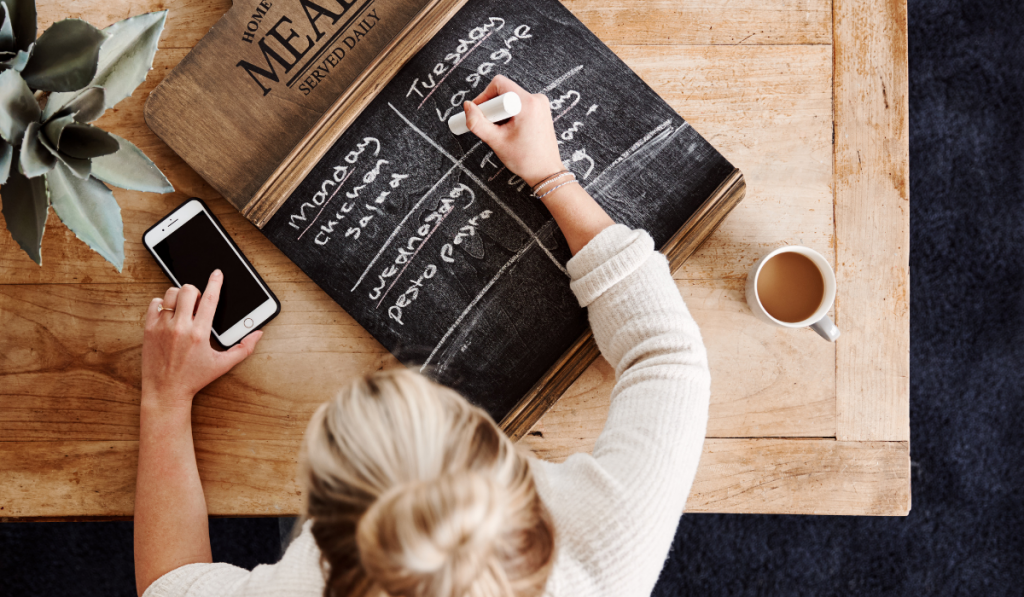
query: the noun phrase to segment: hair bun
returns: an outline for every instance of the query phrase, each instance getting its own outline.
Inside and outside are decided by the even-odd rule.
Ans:
[[[369,577],[390,595],[440,597],[497,593],[509,584],[492,548],[501,536],[506,506],[502,491],[492,479],[474,472],[443,475],[433,480],[400,485],[380,496],[359,521],[356,536],[362,565]]]

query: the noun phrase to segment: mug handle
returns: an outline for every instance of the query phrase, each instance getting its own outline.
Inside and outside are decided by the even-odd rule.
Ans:
[[[827,315],[820,320],[808,326],[826,340],[834,343],[841,333],[835,325]]]

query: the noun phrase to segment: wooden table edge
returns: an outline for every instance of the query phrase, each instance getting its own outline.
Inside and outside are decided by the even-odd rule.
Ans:
[[[844,334],[836,343],[836,438],[845,441],[910,441],[909,411],[910,292],[909,273],[909,120],[907,15],[906,0],[835,0],[833,5],[834,209],[837,287],[836,322]]]
[[[905,516],[910,510],[910,458],[908,442],[842,442],[831,438],[783,439],[755,438],[719,439],[706,439],[700,465],[686,508],[687,513],[799,514]],[[105,480],[137,467],[137,441],[72,441],[64,442],[0,442],[0,514],[0,522],[62,520],[124,520],[132,517],[134,491],[111,491]],[[271,440],[195,440],[197,457],[210,516],[294,516],[301,510],[303,497],[295,476],[300,441]],[[20,502],[36,506],[30,513],[18,511],[18,496],[28,494],[38,497]],[[43,480],[33,476],[33,471],[43,469],[54,471]],[[134,488],[135,474],[121,482]],[[267,478],[283,480],[268,486]]]

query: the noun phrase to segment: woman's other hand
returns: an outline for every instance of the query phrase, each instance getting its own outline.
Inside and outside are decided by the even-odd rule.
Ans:
[[[471,102],[464,102],[467,128],[490,147],[502,163],[532,187],[547,177],[564,169],[559,152],[548,98],[542,94],[531,94],[503,75],[497,75],[484,91]],[[522,103],[522,111],[506,123],[499,125],[489,122],[477,105],[510,91],[516,92]]]
[[[205,294],[201,295],[196,287],[186,284],[180,289],[171,287],[162,299],[154,298],[146,314],[142,359],[142,399],[166,406],[183,405],[189,408],[195,393],[228,371],[251,354],[262,335],[262,330],[251,334],[227,351],[219,352],[212,347],[210,341],[212,321],[218,302],[224,274],[216,269],[210,277]]]

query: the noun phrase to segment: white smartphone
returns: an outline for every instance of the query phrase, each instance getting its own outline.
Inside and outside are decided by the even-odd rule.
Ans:
[[[173,283],[179,287],[189,283],[204,292],[210,275],[216,268],[222,271],[224,278],[217,309],[213,319],[212,333],[216,341],[224,348],[234,345],[247,335],[263,326],[280,312],[280,303],[210,211],[204,202],[197,198],[191,198],[144,233],[144,244]]]

